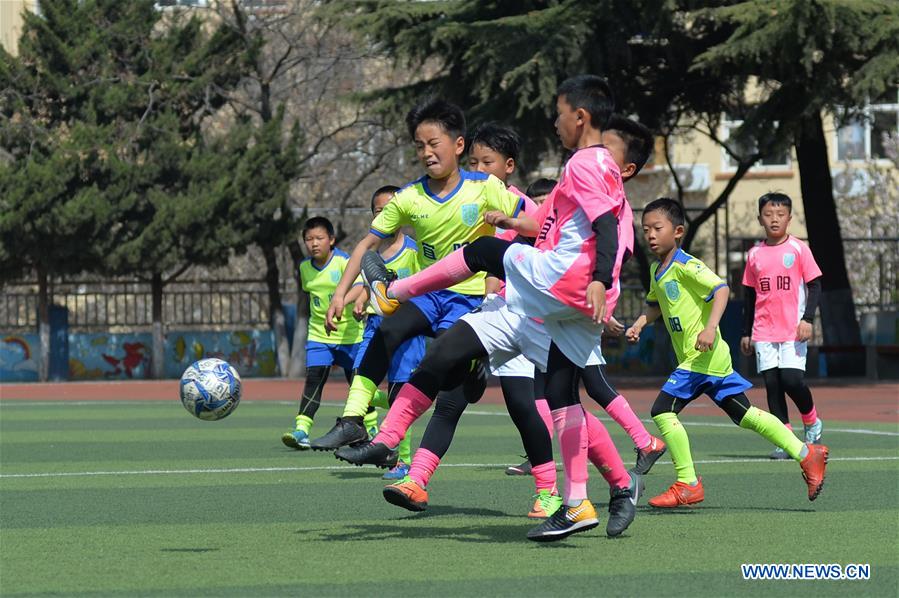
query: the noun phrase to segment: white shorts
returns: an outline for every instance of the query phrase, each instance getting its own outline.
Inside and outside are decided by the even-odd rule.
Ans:
[[[513,377],[534,378],[535,367],[533,363],[521,355],[508,361],[498,368],[491,370],[492,375],[500,377]]]
[[[500,371],[503,366],[512,362],[518,358],[523,358],[545,372],[551,340],[543,324],[533,319],[512,312],[502,297],[497,297],[491,301],[487,301],[474,311],[464,315],[460,319],[472,327],[489,356],[491,370],[495,372]]]
[[[506,274],[506,298],[508,309],[517,314],[544,320],[545,331],[566,357],[579,367],[604,364],[600,346],[603,326],[594,323],[582,313],[558,300],[549,290],[549,286],[536,261],[540,251],[528,245],[517,243],[510,246],[504,254],[504,266]]]
[[[800,369],[806,371],[807,342],[792,341],[776,342],[759,341],[754,343],[757,362],[757,371],[762,372],[774,368]]]

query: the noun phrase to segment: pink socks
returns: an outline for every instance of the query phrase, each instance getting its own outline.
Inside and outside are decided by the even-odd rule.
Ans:
[[[538,492],[545,489],[552,491],[556,489],[556,466],[554,461],[550,461],[543,464],[532,466],[532,474],[535,479],[535,485]]]
[[[606,428],[593,414],[586,412],[586,421],[588,436],[588,458],[600,472],[611,488],[629,487],[631,479],[615,446]]]
[[[396,448],[412,423],[422,415],[432,405],[432,399],[420,391],[410,383],[406,383],[401,388],[394,402],[380,426],[380,431],[371,442],[382,443],[391,448]]]
[[[409,472],[410,479],[418,484],[423,488],[427,486],[430,478],[439,465],[440,459],[437,455],[425,448],[420,448],[415,452]]]
[[[801,414],[801,417],[803,424],[809,426],[815,423],[818,418],[816,409],[813,405],[811,411],[805,414]]]
[[[627,401],[620,393],[615,399],[613,399],[605,409],[609,416],[625,430],[631,438],[637,448],[646,448],[651,442],[651,436],[648,432],[643,424],[636,415]]]
[[[432,291],[445,289],[471,277],[473,273],[466,264],[463,253],[463,249],[460,248],[434,264],[408,277],[396,280],[389,285],[388,295],[402,302],[407,301],[412,297],[419,296]]]
[[[583,406],[576,404],[552,411],[554,426],[560,442],[565,473],[565,487],[564,496],[565,504],[569,506],[576,506],[582,500],[587,498],[587,429]]]
[[[535,401],[538,413],[549,431],[550,438],[552,439],[554,435],[554,430],[553,417],[547,402],[545,398],[539,398]]]

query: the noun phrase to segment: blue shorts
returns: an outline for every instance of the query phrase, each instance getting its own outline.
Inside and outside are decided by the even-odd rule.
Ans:
[[[427,318],[434,334],[450,327],[464,315],[479,307],[483,301],[483,296],[477,295],[465,295],[447,290],[438,290],[418,297],[414,297],[410,300]]]
[[[306,367],[329,366],[337,365],[348,371],[352,371],[360,344],[328,344],[315,341],[307,340],[306,345]]]
[[[680,369],[676,369],[668,378],[661,390],[679,399],[690,400],[697,398],[701,394],[708,394],[717,404],[728,397],[742,393],[752,387],[751,383],[735,372],[723,377],[719,377]]]
[[[387,377],[388,382],[408,382],[412,373],[418,366],[425,353],[425,338],[420,335],[403,342],[394,353],[388,370]],[[380,327],[383,317],[369,314],[367,319],[362,341],[358,344],[359,348],[352,369],[358,368],[362,361],[371,340],[375,332]]]

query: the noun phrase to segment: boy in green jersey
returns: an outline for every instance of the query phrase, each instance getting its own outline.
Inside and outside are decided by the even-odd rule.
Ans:
[[[326,311],[339,280],[346,266],[349,256],[341,250],[334,247],[335,241],[334,227],[330,221],[323,217],[312,217],[307,220],[303,229],[303,239],[309,256],[299,265],[302,289],[309,296],[309,315],[306,348],[306,373],[304,389],[295,421],[295,429],[282,435],[282,441],[286,446],[300,450],[310,449],[309,435],[315,414],[319,406],[323,388],[328,379],[331,367],[336,364],[343,368],[348,381],[352,378],[353,365],[363,333],[363,325],[352,317],[352,307],[346,310],[348,317],[343,319],[333,335],[326,335],[324,329]],[[367,424],[377,423],[377,414],[372,408],[366,408]]]
[[[495,227],[484,220],[485,212],[496,211],[515,217],[523,207],[523,201],[496,178],[485,174],[461,170],[458,163],[465,149],[465,119],[460,107],[440,99],[430,99],[417,105],[407,114],[406,121],[418,158],[426,173],[423,177],[405,186],[373,221],[369,233],[355,247],[328,309],[324,324],[330,332],[337,329],[345,311],[346,295],[359,274],[362,256],[404,226],[411,226],[416,237],[420,265],[423,269],[480,237],[494,235]],[[360,363],[348,396],[343,415],[331,431],[310,443],[314,450],[331,450],[366,440],[367,435],[362,421],[367,407],[387,373],[391,357],[401,343],[418,335],[436,336],[451,326],[462,316],[480,305],[484,295],[484,273],[477,273],[450,288],[427,294],[407,304],[376,331]],[[458,383],[471,377],[471,364],[467,363],[447,379]],[[466,393],[468,400],[475,401],[480,397],[483,387],[478,392]]]
[[[702,262],[678,248],[684,232],[684,213],[681,205],[672,199],[662,198],[649,203],[644,209],[642,221],[644,236],[651,251],[661,260],[652,266],[647,308],[626,333],[629,342],[637,343],[643,327],[660,317],[664,318],[679,364],[663,386],[652,408],[651,414],[669,448],[677,474],[677,481],[665,492],[649,501],[650,505],[659,508],[669,508],[701,502],[705,498],[702,482],[695,473],[687,434],[677,414],[691,401],[702,394],[707,394],[725,411],[735,424],[754,431],[785,451],[800,464],[808,489],[808,500],[815,500],[823,487],[828,448],[822,445],[804,444],[774,416],[751,405],[744,392],[752,385],[733,370],[728,346],[721,337],[718,324],[726,306],[729,293],[727,285]]]

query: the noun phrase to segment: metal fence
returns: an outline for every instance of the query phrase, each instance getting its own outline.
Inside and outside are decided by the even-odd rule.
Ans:
[[[268,328],[270,320],[268,292],[264,280],[223,280],[196,282],[172,282],[163,289],[162,320],[167,327],[178,327],[194,329],[212,329],[233,327]],[[68,326],[74,330],[125,331],[146,328],[152,324],[152,296],[150,284],[142,282],[103,281],[66,281],[52,284],[49,290],[51,303],[68,309]],[[33,283],[16,283],[4,285],[0,299],[0,329],[11,331],[27,329],[36,330],[38,306],[37,285]],[[289,281],[285,281],[281,292],[287,293]]]

